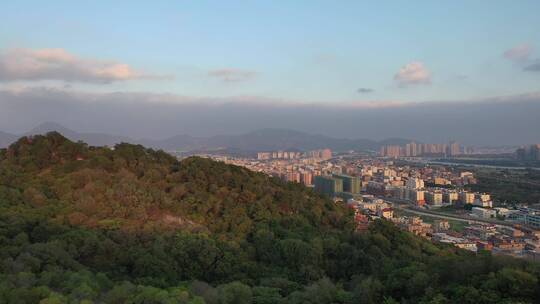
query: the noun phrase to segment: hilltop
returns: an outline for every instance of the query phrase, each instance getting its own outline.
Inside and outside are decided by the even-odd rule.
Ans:
[[[101,147],[90,147],[83,143],[74,143],[55,131],[45,135],[23,137],[0,154],[0,162],[6,175],[0,181],[13,187],[26,187],[19,200],[32,207],[41,208],[56,207],[55,220],[91,227],[147,228],[151,227],[196,229],[242,236],[251,230],[255,220],[293,218],[316,224],[332,224],[325,221],[331,214],[337,224],[345,218],[345,210],[298,185],[286,185],[280,181],[246,169],[195,157],[179,161],[164,152],[145,148],[139,145],[119,144],[112,149]],[[11,179],[13,175],[19,176],[16,180]],[[22,184],[13,184],[19,180]]]
[[[0,153],[0,303],[312,303],[534,303],[540,296],[540,265],[521,260],[482,253],[476,256],[466,251],[446,245],[434,244],[397,229],[391,222],[376,220],[365,233],[355,233],[349,209],[298,184],[287,183],[246,169],[196,157],[178,160],[166,153],[130,144],[117,144],[114,148],[92,147],[80,142],[74,143],[55,131],[46,135],[23,137]]]

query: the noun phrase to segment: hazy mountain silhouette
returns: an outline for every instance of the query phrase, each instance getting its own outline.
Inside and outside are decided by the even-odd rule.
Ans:
[[[126,142],[135,143],[136,141],[128,137],[122,136],[117,136],[108,134],[100,133],[80,133],[67,128],[59,124],[52,122],[46,122],[39,125],[23,135],[27,136],[28,135],[44,134],[52,131],[56,131],[60,133],[67,138],[73,141],[82,141],[90,145],[95,146],[110,146],[122,142]]]
[[[124,136],[119,136],[101,133],[85,133],[74,131],[54,122],[46,122],[21,135],[17,135],[0,132],[0,147],[6,147],[20,136],[43,134],[53,131],[57,131],[69,139],[75,141],[83,141],[93,146],[113,145],[117,143],[124,142],[139,144],[154,148],[168,150],[181,150],[185,151],[196,150],[205,150],[228,149],[242,151],[299,150],[303,151],[328,147],[336,151],[378,149],[381,145],[398,144],[404,144],[410,140],[399,138],[387,139],[382,142],[366,139],[353,139],[335,138],[323,135],[313,134],[287,129],[263,129],[239,135],[219,135],[208,137],[195,137],[188,135],[179,135],[160,140],[150,139],[143,139],[139,140]]]

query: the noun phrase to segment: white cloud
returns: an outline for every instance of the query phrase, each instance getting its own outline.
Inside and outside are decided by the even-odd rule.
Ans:
[[[426,68],[422,62],[411,62],[402,67],[397,73],[394,77],[394,80],[398,82],[400,86],[414,85],[421,84],[431,84],[431,72]]]
[[[506,59],[517,62],[521,62],[528,61],[530,56],[532,52],[532,46],[528,44],[521,44],[509,49],[503,53],[503,55]]]
[[[150,78],[163,78],[160,76],[155,76],[146,74],[135,70],[127,64],[109,61],[81,58],[74,55],[61,48],[45,49],[29,49],[19,48],[0,52],[0,82],[53,80],[69,82],[108,83],[116,81],[123,81],[135,79]]]
[[[238,82],[250,80],[254,78],[258,74],[253,71],[243,70],[231,68],[227,68],[225,69],[220,69],[209,71],[208,74],[209,76],[220,79],[224,82]]]

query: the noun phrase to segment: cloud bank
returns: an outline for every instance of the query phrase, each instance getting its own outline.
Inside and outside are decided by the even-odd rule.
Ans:
[[[59,48],[47,49],[30,49],[18,48],[0,52],[0,82],[53,80],[69,82],[97,83],[102,84],[118,81],[123,81],[137,79],[142,79],[161,78],[161,76],[151,75],[135,70],[127,64],[123,63],[93,59],[81,58],[64,50]]]
[[[453,139],[468,144],[492,145],[540,143],[540,93],[492,98],[485,100],[387,104],[383,107],[374,107],[369,103],[336,104],[332,103],[302,103],[253,97],[201,98],[162,94],[134,93],[109,93],[103,94],[34,88],[16,91],[0,91],[0,130],[12,133],[23,133],[43,122],[54,121],[77,131],[115,134],[129,136],[133,138],[150,138],[159,139],[181,134],[197,136],[208,136],[220,134],[239,134],[263,128],[283,128],[344,138],[366,138],[378,140],[393,137],[411,138],[426,142],[445,142]]]

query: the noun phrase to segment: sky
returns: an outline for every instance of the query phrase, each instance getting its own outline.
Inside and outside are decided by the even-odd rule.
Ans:
[[[0,90],[8,93],[25,92],[25,97],[34,96],[34,101],[48,98],[52,89],[69,97],[74,106],[117,93],[126,96],[137,93],[135,101],[164,108],[172,102],[178,110],[188,103],[205,103],[210,111],[217,111],[227,104],[241,105],[256,110],[260,105],[294,109],[311,106],[322,110],[364,107],[367,112],[382,108],[399,113],[403,107],[416,108],[420,104],[431,107],[456,102],[460,105],[497,100],[521,100],[523,95],[536,96],[540,89],[540,1],[379,1],[368,3],[361,1],[89,1],[22,1],[3,2],[0,15]],[[202,134],[240,132],[240,128],[227,128],[236,122],[231,121],[218,128],[171,126],[167,133],[198,132]],[[11,119],[0,123],[0,129],[18,131],[43,121],[18,122],[24,113],[12,113]],[[380,134],[348,134],[380,137],[393,131],[382,129]],[[86,129],[100,129],[100,124],[87,124]],[[269,127],[295,124],[281,121]],[[99,121],[105,113],[97,113],[92,119]],[[497,117],[486,108],[486,118]],[[519,140],[540,140],[533,135]],[[245,131],[259,127],[254,121]],[[127,132],[118,126],[112,133]],[[395,128],[395,136],[401,136],[400,128]],[[538,127],[532,120],[528,127]],[[61,119],[51,116],[38,119]],[[310,129],[300,123],[297,128]],[[336,129],[332,134],[345,133]],[[454,138],[467,135],[456,133]],[[245,113],[247,121],[252,113]]]

